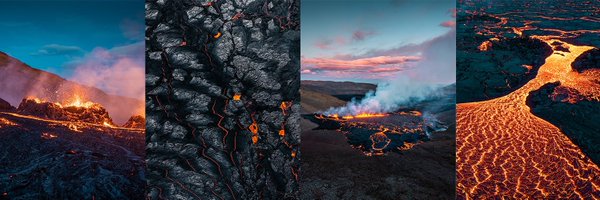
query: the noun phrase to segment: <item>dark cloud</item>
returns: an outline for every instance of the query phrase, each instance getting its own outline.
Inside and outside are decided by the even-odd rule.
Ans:
[[[375,34],[375,32],[371,31],[366,31],[356,30],[352,35],[352,39],[355,41],[361,41],[366,39],[366,38]]]

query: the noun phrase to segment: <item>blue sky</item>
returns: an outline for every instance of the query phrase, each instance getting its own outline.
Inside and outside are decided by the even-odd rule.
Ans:
[[[346,80],[378,83],[382,80],[393,78],[396,74],[408,71],[425,59],[422,55],[425,50],[424,44],[443,36],[454,29],[454,20],[453,13],[455,6],[455,1],[432,0],[408,0],[382,1],[357,0],[343,1],[303,0],[301,6],[301,52],[303,59],[303,70],[302,79],[307,80]],[[448,54],[454,54],[452,49]]]
[[[73,1],[65,0],[38,0],[36,1],[0,1],[0,50],[28,64],[33,67],[52,72],[66,78],[72,77],[77,64],[96,48],[111,49],[143,42],[144,20],[144,5],[143,0],[110,1],[102,0]]]
[[[99,88],[108,93],[143,99],[144,93],[144,0],[138,0],[58,0],[6,1],[0,0],[0,46],[0,50],[33,67],[56,74],[62,77],[82,84]]]

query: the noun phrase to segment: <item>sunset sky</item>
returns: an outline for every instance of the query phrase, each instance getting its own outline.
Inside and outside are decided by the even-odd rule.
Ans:
[[[454,82],[455,36],[454,1],[419,0],[371,1],[365,0],[343,1],[333,1],[303,0],[301,6],[301,27],[302,80],[319,80],[352,81],[377,83],[387,79],[392,79],[401,74],[423,78],[431,82],[450,83]],[[431,71],[434,67],[439,73],[432,78],[424,77],[424,71]],[[445,65],[446,62],[453,65]],[[427,70],[416,68],[428,68]]]

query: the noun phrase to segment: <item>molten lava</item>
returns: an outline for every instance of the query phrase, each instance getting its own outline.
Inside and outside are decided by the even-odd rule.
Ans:
[[[257,124],[254,120],[253,123],[247,128],[251,131],[252,135],[252,140],[255,145],[257,143],[259,138],[258,137],[258,131],[259,129]]]
[[[72,100],[65,105],[62,106],[67,107],[78,107],[89,108],[95,105],[95,103],[88,101],[83,102],[79,95],[75,95],[73,100]]]
[[[233,100],[236,101],[240,101],[241,99],[241,94],[237,93],[235,95],[234,93]]]
[[[14,126],[18,125],[16,123],[9,120],[5,118],[0,118],[0,128],[7,126]]]
[[[459,195],[469,198],[481,198],[504,197],[519,199],[529,198],[548,199],[564,198],[573,199],[586,199],[585,194],[600,193],[600,168],[595,164],[556,126],[532,114],[526,102],[529,93],[548,83],[559,82],[566,87],[576,88],[580,92],[589,96],[600,97],[600,91],[597,84],[581,76],[570,68],[570,64],[581,54],[593,48],[589,46],[576,46],[550,37],[534,36],[550,45],[555,42],[565,43],[570,52],[552,53],[539,69],[536,77],[517,90],[505,96],[481,102],[462,103],[457,105],[457,191]]]
[[[352,115],[348,115],[340,116],[339,114],[335,114],[327,115],[326,117],[335,119],[340,120],[358,119],[363,118],[370,118],[385,117],[389,115],[385,113],[360,113],[362,114]],[[320,115],[316,116],[319,118],[323,118],[326,116]]]
[[[103,125],[107,127],[114,128],[115,126],[108,122],[103,122]]]
[[[213,38],[216,39],[220,38],[222,34],[221,32],[216,32],[218,33],[214,35]]]
[[[285,136],[285,130],[283,129],[282,128],[279,132],[279,136],[283,136],[281,137]]]
[[[481,51],[488,51],[490,48],[491,50],[492,44],[490,41],[484,41],[479,47],[478,45],[478,49]]]

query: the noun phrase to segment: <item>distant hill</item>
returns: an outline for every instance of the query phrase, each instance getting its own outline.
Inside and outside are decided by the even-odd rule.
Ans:
[[[301,83],[301,87],[304,89],[309,89],[318,92],[331,95],[356,95],[358,94],[363,95],[370,90],[374,91],[377,87],[377,85],[368,83],[344,82],[325,81],[321,81],[303,80]]]
[[[14,58],[3,52],[0,52],[0,98],[5,100],[15,107],[19,104],[24,97],[31,96],[41,98],[47,101],[60,102],[70,99],[76,94],[80,95],[84,100],[96,102],[104,106],[116,123],[121,124],[126,122],[131,116],[136,115],[143,114],[145,106],[141,96],[140,100],[121,96],[107,94],[100,89],[79,84],[75,82],[67,80],[55,74],[36,69]]]
[[[328,94],[318,92],[313,90],[309,88],[301,88],[300,92],[301,96],[301,108],[302,106],[301,114],[308,114],[326,110],[331,107],[345,106],[346,102]]]

